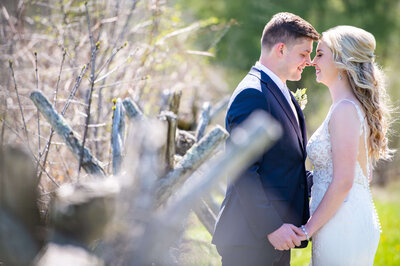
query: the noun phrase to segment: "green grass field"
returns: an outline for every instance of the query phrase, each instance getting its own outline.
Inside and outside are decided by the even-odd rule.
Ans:
[[[378,188],[374,187],[372,191],[375,203],[380,219],[382,230],[380,241],[374,265],[379,266],[383,266],[400,265],[400,182],[390,184],[384,188]],[[211,236],[204,228],[193,214],[188,218],[188,229],[185,234],[183,242],[181,247],[182,251],[179,261],[181,265],[220,265],[220,258],[215,248],[211,243]],[[311,245],[305,249],[293,249],[292,254],[291,265],[296,266],[300,266],[309,265],[311,254]]]

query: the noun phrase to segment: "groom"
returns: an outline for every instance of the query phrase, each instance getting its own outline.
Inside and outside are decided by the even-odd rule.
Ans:
[[[221,207],[212,241],[221,256],[223,266],[240,265],[290,265],[290,248],[297,246],[305,247],[307,242],[300,243],[304,233],[297,227],[306,223],[309,217],[309,211],[307,177],[305,166],[306,153],[305,149],[307,140],[304,116],[298,104],[286,86],[286,80],[300,80],[303,69],[310,64],[310,56],[313,46],[313,41],[319,40],[319,34],[310,23],[291,13],[277,13],[265,26],[261,40],[261,55],[259,60],[237,87],[230,100],[226,117],[226,128],[230,132],[241,123],[255,110],[263,110],[273,116],[283,128],[283,135],[277,143],[259,158],[233,182],[228,185],[226,195]]]

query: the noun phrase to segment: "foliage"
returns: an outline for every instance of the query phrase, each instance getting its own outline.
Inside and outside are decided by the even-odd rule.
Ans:
[[[274,0],[259,1],[255,0],[220,0],[211,6],[207,1],[187,0],[174,0],[192,13],[183,18],[189,19],[193,16],[200,18],[216,17],[225,22],[232,19],[238,23],[232,26],[215,49],[216,57],[211,61],[217,65],[222,65],[227,73],[227,78],[232,91],[259,57],[260,51],[260,39],[262,31],[267,21],[277,12],[291,12],[302,17],[311,23],[320,33],[332,27],[345,24],[360,27],[372,33],[376,39],[376,62],[382,66],[387,74],[389,95],[394,106],[399,106],[400,102],[399,87],[400,83],[397,71],[400,67],[397,59],[400,55],[400,18],[398,14],[400,10],[400,2],[396,0],[385,0],[381,1],[367,0],[313,0],[305,2],[293,0],[278,1]],[[308,134],[312,134],[322,122],[331,104],[328,89],[323,85],[315,82],[315,72],[313,68],[306,68],[303,73],[301,81],[287,83],[293,92],[298,88],[308,87],[308,102],[307,107],[304,111],[307,124]],[[399,138],[400,124],[396,122],[392,125],[394,133],[391,137],[391,147],[398,149],[400,145]],[[393,112],[393,118],[398,118],[398,112]],[[400,156],[396,155],[395,161],[399,162]],[[391,163],[391,167],[395,167],[395,163]],[[394,178],[398,178],[399,174],[395,174]],[[201,48],[207,49],[206,45]],[[398,167],[395,172],[399,172]]]
[[[219,63],[221,60],[225,66],[247,70],[259,56],[259,42],[262,30],[266,23],[274,13],[285,11],[294,13],[306,19],[313,24],[318,31],[322,32],[339,24],[347,24],[363,28],[374,34],[377,40],[378,55],[382,55],[384,59],[388,56],[386,46],[393,37],[393,33],[397,32],[400,28],[400,21],[397,15],[399,4],[397,0],[386,0],[382,1],[364,0],[351,1],[341,0],[308,1],[306,4],[295,0],[280,1],[268,0],[270,1],[242,0],[233,1],[223,0],[218,1],[216,5],[210,5],[206,2],[202,1],[189,0],[181,1],[177,0],[177,2],[191,10],[194,15],[203,18],[214,16],[226,21],[232,19],[236,20],[240,26],[234,28],[227,34],[218,47],[217,59]]]

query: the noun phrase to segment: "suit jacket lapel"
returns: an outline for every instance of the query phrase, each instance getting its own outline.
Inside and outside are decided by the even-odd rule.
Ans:
[[[271,78],[263,72],[254,67],[250,70],[250,74],[255,76],[261,80],[271,92],[279,103],[287,116],[289,119],[297,135],[302,148],[304,149],[303,138],[298,124],[294,114],[290,106],[285,97],[277,85],[273,82]],[[303,119],[303,124],[304,122],[304,117]],[[290,96],[293,97],[293,95]],[[296,109],[297,111],[297,106]]]
[[[306,150],[307,140],[307,135],[306,131],[305,120],[304,115],[297,101],[294,97],[292,93],[290,93],[292,101],[294,104],[297,112],[302,133],[302,143],[304,151]]]

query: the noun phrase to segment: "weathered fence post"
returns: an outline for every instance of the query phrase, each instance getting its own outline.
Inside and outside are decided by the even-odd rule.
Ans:
[[[202,111],[198,125],[196,131],[196,141],[199,141],[204,135],[206,128],[208,125],[210,120],[210,116],[211,106],[209,102],[206,102],[203,104]]]
[[[137,104],[129,99],[125,99],[123,102],[123,104],[125,108],[126,113],[130,119],[142,118],[143,114],[143,113],[140,109]]]
[[[215,105],[211,110],[210,115],[210,121],[212,121],[220,112],[226,108],[229,102],[230,98],[230,96],[227,96],[221,100],[216,104]]]
[[[165,158],[167,170],[169,171],[173,169],[174,167],[174,160],[176,150],[176,146],[175,142],[177,125],[177,116],[172,112],[166,111],[162,111],[160,115],[160,117],[167,120],[168,126],[167,132],[166,151],[165,150],[166,155]]]
[[[176,114],[178,114],[182,92],[181,90],[175,90],[173,93],[173,94],[170,101],[169,108],[170,111]]]
[[[123,147],[125,130],[125,112],[121,100],[117,99],[114,107],[115,107],[113,114],[112,133],[111,137],[112,149],[112,155],[113,159],[112,162],[113,170],[113,174],[116,175],[120,170],[121,165],[122,161],[122,155],[121,155]]]
[[[178,130],[178,132],[176,142],[176,152],[177,154],[182,156],[185,155],[188,150],[193,146],[196,141],[195,136],[194,136],[188,132],[183,130]]]
[[[38,109],[46,119],[60,136],[66,144],[75,157],[79,160],[82,147],[81,143],[76,136],[77,135],[71,128],[63,117],[59,115],[57,111],[53,107],[45,96],[39,91],[35,91],[30,94],[31,101],[32,100]],[[83,153],[82,162],[82,166],[87,173],[95,175],[104,176],[105,174],[104,170],[100,165],[98,161],[90,152],[87,148],[84,148]]]

